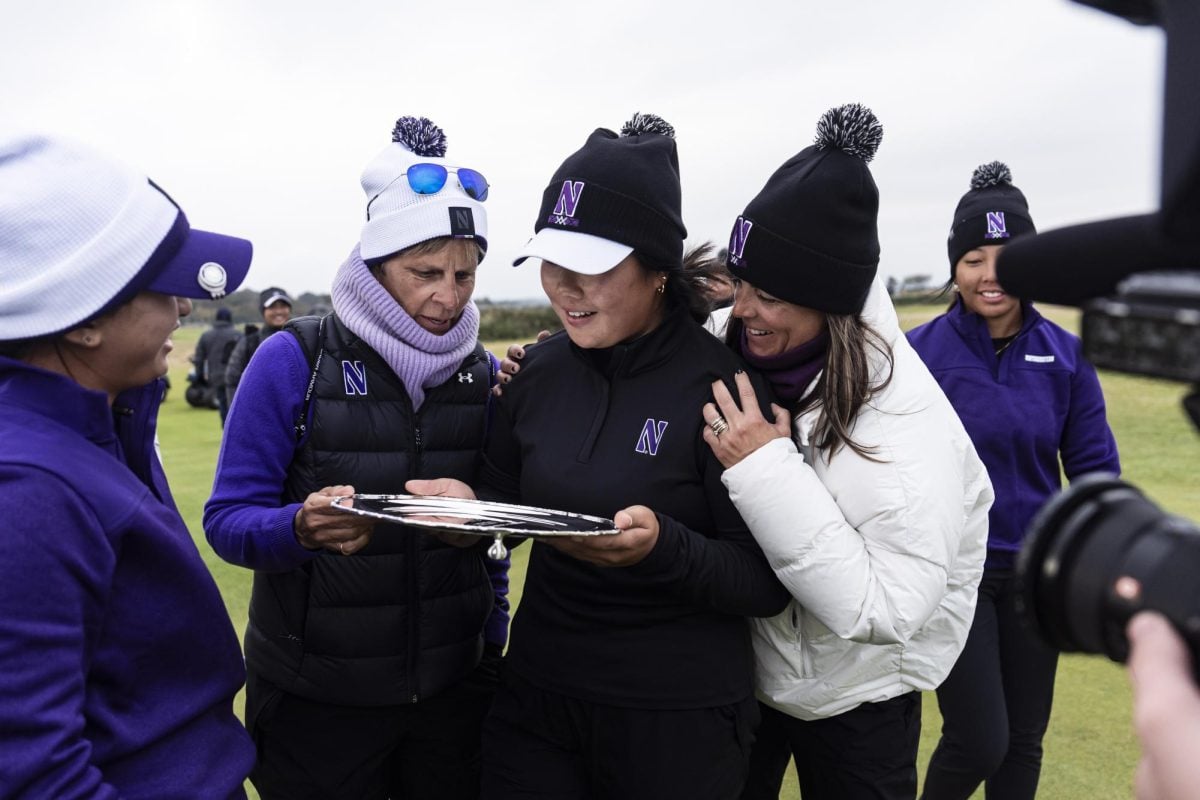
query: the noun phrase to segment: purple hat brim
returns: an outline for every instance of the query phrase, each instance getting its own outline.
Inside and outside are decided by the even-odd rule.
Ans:
[[[191,228],[179,249],[171,256],[161,270],[141,289],[158,293],[196,299],[213,300],[235,291],[245,278],[252,260],[253,246],[249,240]],[[202,285],[200,278],[202,268],[212,263],[224,270],[224,284],[218,288],[212,284]]]

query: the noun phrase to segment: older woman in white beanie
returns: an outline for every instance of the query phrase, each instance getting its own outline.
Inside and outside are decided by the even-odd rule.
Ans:
[[[245,675],[238,643],[221,598],[175,506],[154,446],[155,425],[173,332],[191,307],[189,298],[215,299],[238,287],[251,261],[250,242],[193,229],[176,203],[144,175],[75,144],[42,137],[0,139],[0,436],[0,491],[10,504],[0,539],[0,797],[244,797],[242,786],[254,759],[253,748],[231,707]]]
[[[495,670],[507,632],[507,562],[489,560],[481,547],[456,547],[426,535],[329,508],[333,497],[355,493],[401,493],[409,479],[443,475],[473,480],[487,421],[492,362],[477,340],[479,316],[472,299],[476,270],[486,247],[486,182],[480,172],[446,158],[445,134],[427,118],[403,117],[396,124],[391,142],[368,164],[362,176],[367,220],[356,245],[333,279],[331,315],[296,319],[261,344],[250,361],[232,405],[204,526],[215,551],[228,561],[255,570],[245,643],[248,673],[247,726],[258,745],[259,761],[251,777],[262,798],[474,798],[479,790],[480,728],[493,694]]]

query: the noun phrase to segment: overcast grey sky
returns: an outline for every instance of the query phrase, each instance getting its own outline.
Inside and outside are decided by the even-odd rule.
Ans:
[[[64,0],[60,2],[7,2],[0,34],[0,126],[61,132],[83,139],[142,168],[173,195],[197,227],[246,236],[256,245],[247,287],[327,292],[333,272],[357,240],[365,202],[358,181],[362,168],[387,142],[396,116],[425,115],[446,129],[449,159],[482,171],[489,181],[489,254],[480,269],[477,298],[541,298],[535,262],[513,269],[510,257],[530,235],[542,191],[556,166],[597,127],[617,128],[635,111],[656,112],[677,128],[689,242],[726,242],[733,220],[777,165],[811,142],[817,118],[830,106],[859,101],[874,109],[886,132],[872,169],[880,189],[883,275],[948,274],[945,240],[952,212],[976,165],[996,158],[1008,163],[1040,229],[1157,208],[1163,35],[1065,0],[875,0],[735,2],[612,0],[603,3],[453,2],[262,0]]]

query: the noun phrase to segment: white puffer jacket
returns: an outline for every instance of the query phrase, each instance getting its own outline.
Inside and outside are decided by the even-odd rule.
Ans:
[[[851,434],[857,443],[876,448],[874,462],[843,446],[829,461],[810,444],[819,409],[809,409],[794,420],[794,440],[774,439],[724,473],[722,481],[776,573],[794,597],[788,609],[774,618],[752,620],[759,699],[791,716],[807,720],[831,717],[864,703],[882,701],[913,690],[933,690],[943,681],[960,653],[972,621],[985,552],[992,488],[984,467],[949,401],[901,332],[894,309],[881,282],[876,280],[861,316],[891,345],[895,366],[890,384],[861,409]],[[876,375],[886,375],[882,357],[874,355]]]

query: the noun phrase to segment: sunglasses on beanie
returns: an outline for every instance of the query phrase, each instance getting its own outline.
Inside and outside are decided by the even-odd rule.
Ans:
[[[448,169],[442,165],[431,163],[417,163],[407,168],[407,178],[411,189],[418,194],[436,194],[444,188],[450,172],[456,173],[459,185],[469,197],[481,202],[487,199],[489,186],[483,175],[477,171],[466,168],[458,168]]]

